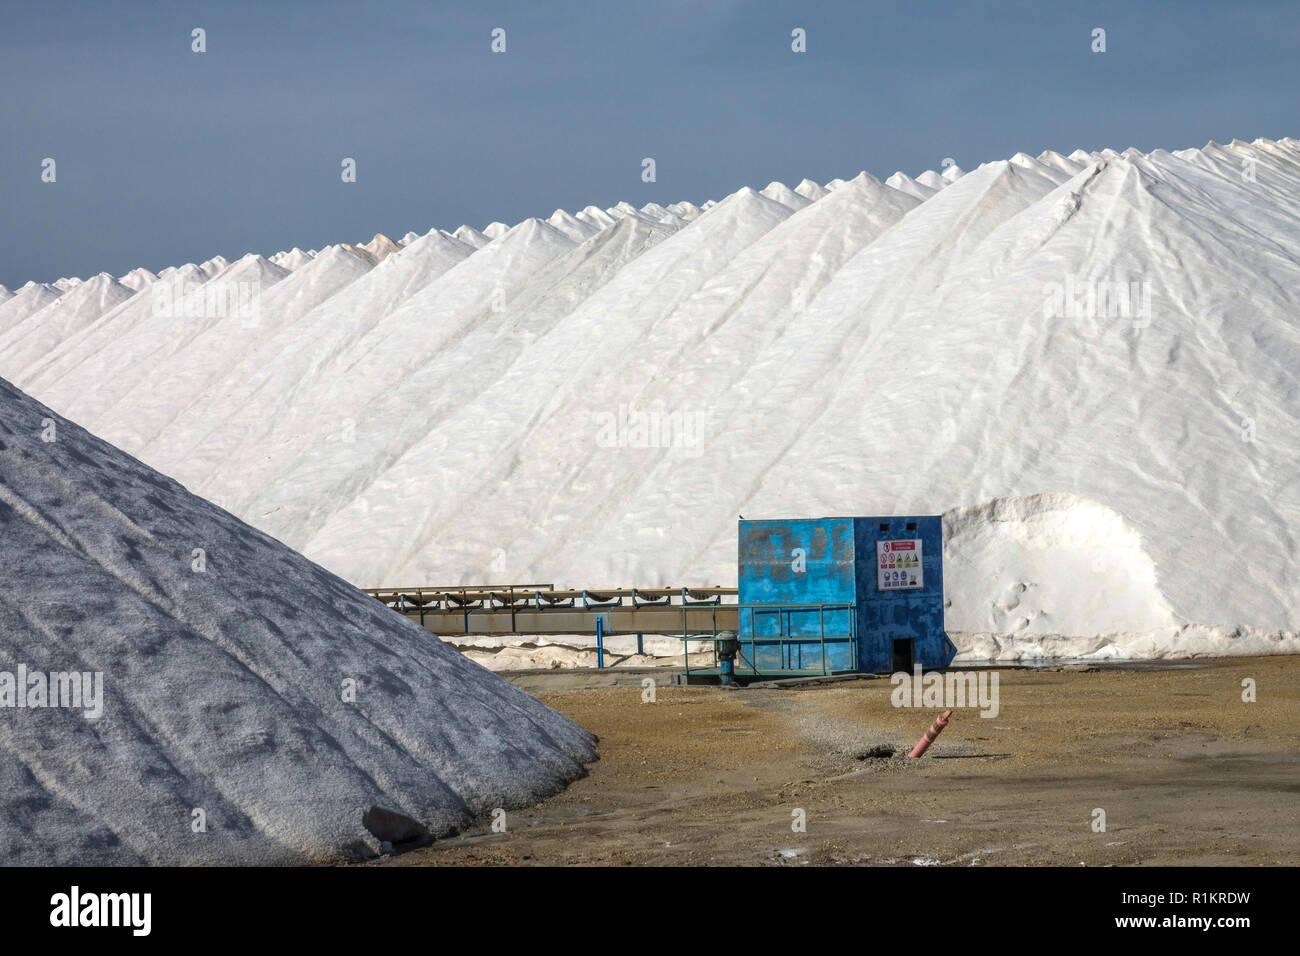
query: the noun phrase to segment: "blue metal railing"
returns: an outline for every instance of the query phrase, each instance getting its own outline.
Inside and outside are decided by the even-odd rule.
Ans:
[[[820,671],[823,677],[835,671],[857,671],[856,606],[854,602],[832,602],[827,603],[769,604],[736,604],[738,625],[742,624],[744,614],[748,611],[749,621],[748,636],[742,636],[739,630],[735,638],[739,645],[741,657],[753,677],[772,670],[805,673]],[[692,639],[712,641],[713,667],[718,665],[717,645],[720,639],[715,625],[712,635],[683,633],[684,672],[690,676],[689,644]],[[795,629],[790,615],[814,613],[819,617],[816,633],[790,633]],[[848,619],[847,633],[826,633],[826,616],[828,612],[845,612]],[[827,646],[847,645],[847,667],[831,667],[827,651]],[[776,614],[777,634],[759,635],[755,615]],[[760,666],[758,649],[772,647],[779,648],[780,667]],[[816,644],[819,649],[813,667],[803,667],[805,647]],[[796,652],[799,666],[793,666]],[[743,652],[746,646],[750,649],[747,657]]]

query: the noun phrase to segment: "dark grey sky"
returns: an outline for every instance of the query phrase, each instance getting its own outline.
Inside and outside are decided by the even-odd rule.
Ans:
[[[1293,3],[1027,3],[711,2],[362,2],[42,2],[7,6],[0,24],[0,284],[191,262],[388,235],[550,214],[557,207],[715,199],[742,186],[904,170],[913,176],[951,156],[965,168],[1023,151],[1201,146],[1208,140],[1300,135],[1300,5]],[[341,158],[357,159],[358,182],[340,182]],[[1107,53],[1090,52],[1092,28],[1107,29]],[[507,30],[507,53],[489,51],[492,28]],[[190,52],[192,28],[207,30],[207,53]],[[792,53],[790,32],[805,27],[809,52]],[[658,182],[641,182],[641,159],[656,159]],[[57,161],[57,183],[39,179],[45,156]]]

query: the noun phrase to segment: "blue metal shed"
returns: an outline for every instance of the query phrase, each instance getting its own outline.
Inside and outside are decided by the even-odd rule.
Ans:
[[[741,645],[759,671],[792,670],[818,667],[825,652],[829,670],[875,672],[948,667],[956,653],[943,625],[942,522],[939,516],[839,517],[812,519],[740,520],[739,525],[738,567]]]

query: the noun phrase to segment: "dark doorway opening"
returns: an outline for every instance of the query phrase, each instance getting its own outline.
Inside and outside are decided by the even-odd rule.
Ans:
[[[914,639],[894,639],[892,643],[892,653],[893,659],[892,672],[904,672],[911,673],[914,666]]]

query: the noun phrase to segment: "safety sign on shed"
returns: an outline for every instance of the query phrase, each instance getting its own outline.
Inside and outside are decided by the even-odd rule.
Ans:
[[[918,539],[876,541],[877,554],[878,591],[924,588],[924,580],[922,554],[922,541]]]

